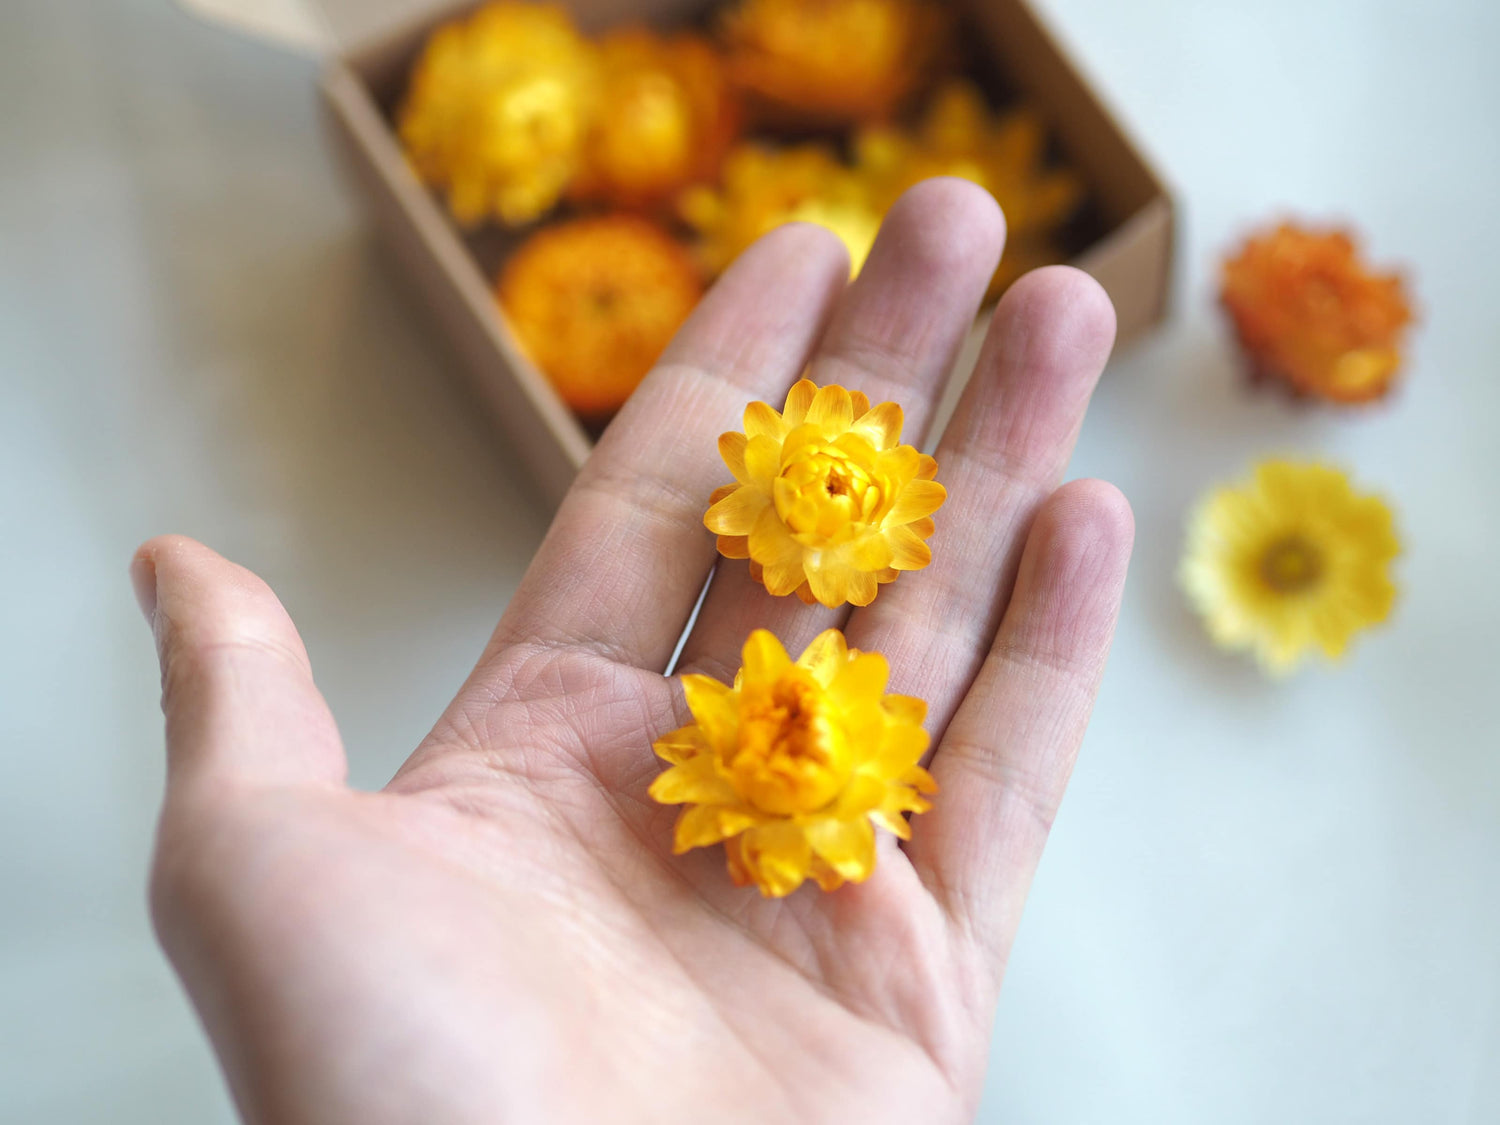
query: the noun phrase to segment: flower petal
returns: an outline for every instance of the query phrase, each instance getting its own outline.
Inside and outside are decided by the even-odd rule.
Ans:
[[[919,697],[896,694],[888,694],[883,699],[883,705],[886,713],[892,721],[920,726],[925,720],[928,705]]]
[[[742,649],[742,667],[745,675],[750,682],[765,683],[777,679],[791,664],[791,660],[783,645],[768,629],[756,629],[751,633]]]
[[[705,752],[710,749],[707,739],[699,726],[694,723],[677,729],[656,740],[653,744],[653,751],[662,759],[674,765],[678,764]]]
[[[749,555],[747,536],[727,536],[719,535],[717,539],[717,549],[723,557],[731,559],[747,559]]]
[[[822,817],[805,826],[806,837],[813,850],[841,876],[852,882],[860,882],[869,877],[875,866],[875,837],[872,825],[865,816],[845,821],[831,817]]]
[[[863,607],[872,603],[878,592],[879,584],[875,573],[870,571],[848,571],[847,577],[846,599],[851,606]]]
[[[940,507],[946,498],[946,489],[935,481],[917,479],[910,482],[903,487],[885,521],[886,528],[902,525],[930,515]]]
[[[767,486],[780,472],[782,463],[782,441],[762,434],[749,439],[745,453],[745,466],[749,479]]]
[[[870,411],[871,404],[866,393],[859,390],[851,390],[850,394],[853,417],[858,418]]]
[[[766,403],[757,401],[747,404],[743,417],[743,430],[748,439],[759,435],[767,436],[780,441],[786,430],[782,416]]]
[[[899,813],[882,808],[871,811],[868,815],[872,821],[890,831],[900,839],[905,840],[911,840],[911,828],[905,817]]]
[[[813,595],[822,605],[831,608],[836,608],[845,604],[848,600],[850,571],[847,567],[838,565],[816,565],[809,568],[804,562],[804,570]]]
[[[804,582],[803,560],[804,552],[802,547],[790,534],[772,507],[767,507],[761,514],[748,538],[748,547],[751,559],[762,567],[762,580],[768,592],[775,596],[787,596]]]
[[[704,753],[672,767],[656,777],[649,787],[649,795],[660,804],[732,804],[738,799],[736,791],[727,777],[721,772],[716,754]]]
[[[830,892],[837,889],[847,881],[825,861],[819,856],[814,853],[809,865],[809,874],[816,882],[820,889],[825,892]]]
[[[890,551],[890,565],[899,570],[919,570],[929,565],[932,560],[932,553],[929,546],[907,526],[888,527],[884,533],[884,540]]]
[[[843,634],[837,629],[827,629],[812,640],[797,659],[797,665],[807,671],[825,688],[832,684],[837,673],[849,660],[849,650]]]
[[[800,562],[771,564],[763,568],[762,584],[770,595],[776,597],[783,597],[797,592],[808,585]],[[803,599],[806,604],[812,604]]]
[[[826,436],[832,437],[848,430],[853,420],[853,404],[848,391],[840,385],[829,385],[818,389],[808,410],[806,422],[817,425]]]
[[[742,810],[711,805],[689,805],[679,814],[674,831],[674,853],[680,854],[697,847],[706,847],[743,832],[756,824],[756,817]]]
[[[705,513],[704,524],[710,531],[720,535],[749,535],[756,524],[757,520],[769,507],[769,499],[764,489],[752,484],[738,486],[733,492],[714,503]]]
[[[857,774],[852,777],[839,797],[833,814],[842,819],[850,819],[864,815],[881,806],[885,800],[887,785],[878,778],[867,774]]]
[[[747,441],[746,435],[736,431],[729,431],[721,434],[718,440],[718,448],[723,461],[737,481],[744,483],[749,480],[745,465],[745,452]]]
[[[886,730],[870,767],[880,777],[888,781],[899,781],[918,764],[930,744],[930,737],[922,726],[902,725],[889,725]]]
[[[746,872],[766,897],[783,897],[798,888],[807,876],[812,855],[807,839],[800,825],[784,820],[758,824],[746,830],[740,838],[739,858]]]
[[[728,686],[708,676],[693,674],[686,674],[681,677],[687,704],[710,746],[717,748],[732,746],[737,735],[739,724],[737,698]]]
[[[894,402],[884,402],[867,411],[854,422],[850,431],[864,437],[876,450],[889,450],[898,443],[904,422],[902,408]]]
[[[787,394],[782,415],[788,429],[792,429],[803,424],[817,390],[816,384],[805,378],[798,381]]]
[[[857,570],[876,572],[892,566],[894,556],[888,532],[883,534],[869,534],[852,544],[850,551],[850,561]]]
[[[831,696],[844,707],[872,709],[879,706],[889,679],[889,666],[884,656],[877,653],[860,652],[852,656],[838,671],[828,689]]]

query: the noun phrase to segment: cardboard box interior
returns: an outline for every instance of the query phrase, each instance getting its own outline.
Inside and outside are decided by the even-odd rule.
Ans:
[[[517,346],[490,296],[490,280],[519,236],[490,227],[465,237],[447,218],[440,201],[420,186],[405,165],[390,125],[413,60],[433,27],[476,6],[471,0],[413,4],[410,0],[327,0],[325,13],[338,46],[328,62],[323,87],[333,130],[395,254],[447,332],[504,429],[550,499],[558,500],[591,448],[591,438]],[[1077,251],[1072,262],[1097,277],[1115,302],[1121,343],[1153,325],[1165,312],[1172,247],[1172,204],[1162,184],[1025,3],[1020,0],[992,0],[963,5],[984,55],[980,79],[1000,98],[1019,97],[1043,116],[1061,158],[1085,178],[1089,202],[1065,236]],[[670,26],[690,21],[715,5],[699,0],[602,0],[569,4],[580,25],[591,32],[628,20]]]

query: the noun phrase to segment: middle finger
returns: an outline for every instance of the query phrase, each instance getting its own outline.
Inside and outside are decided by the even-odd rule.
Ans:
[[[843,297],[810,365],[808,376],[820,385],[835,383],[866,393],[871,403],[896,401],[906,413],[902,441],[919,446],[953,363],[996,267],[1004,240],[1004,221],[994,200],[980,187],[961,179],[929,179],[906,192],[887,214],[865,267]],[[753,628],[771,629],[794,654],[822,630],[842,625],[849,615],[847,607],[804,606],[795,596],[773,597],[750,577],[747,561],[720,559],[698,620],[684,648],[679,668],[727,679],[739,665],[740,648]]]

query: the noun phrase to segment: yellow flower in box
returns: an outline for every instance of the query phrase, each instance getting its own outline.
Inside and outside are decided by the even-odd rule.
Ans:
[[[734,79],[761,102],[763,108],[777,123],[796,126],[843,124],[880,119],[892,114],[925,77],[942,42],[946,22],[938,6],[926,0],[743,0],[724,16],[722,27]]]
[[[604,87],[599,114],[585,145],[582,168],[569,193],[579,199],[599,199],[622,206],[639,207],[667,200],[689,184],[713,179],[739,128],[741,115],[720,56],[710,42],[692,33],[663,38],[644,28],[632,28],[610,33],[599,42]]]
[[[901,571],[923,569],[933,557],[926,541],[934,532],[933,514],[947,498],[944,487],[933,479],[938,468],[934,459],[901,442],[902,409],[890,401],[871,408],[865,394],[834,385],[821,388],[804,379],[792,388],[780,413],[764,402],[750,403],[744,414],[744,432],[727,432],[719,438],[720,453],[736,481],[713,492],[703,523],[718,536],[718,549],[726,558],[749,558],[753,575],[775,597],[795,593],[806,603],[867,605],[875,598],[879,584],[893,582]]]
[[[653,750],[671,766],[651,784],[650,795],[663,804],[685,804],[674,829],[676,853],[725,841],[730,874],[738,885],[755,884],[765,897],[785,897],[810,877],[825,891],[868,878],[876,866],[875,825],[904,838],[911,836],[905,813],[926,811],[937,785],[919,763],[930,741],[922,727],[927,705],[913,697],[885,693],[890,669],[882,655],[849,649],[839,630],[826,630],[793,662],[780,642],[768,631],[756,630],[743,647],[743,665],[731,686],[698,674],[681,678],[694,722],[657,740]]]
[[[535,220],[552,208],[577,170],[599,97],[599,71],[594,48],[578,35],[565,11],[555,5],[498,0],[481,8],[468,19],[444,25],[431,36],[416,63],[396,128],[410,164],[423,182],[446,193],[449,209],[458,222],[469,227],[492,217],[514,227]]]
[[[1353,238],[1342,230],[1316,231],[1282,223],[1277,229],[1252,237],[1223,267],[1221,299],[1234,324],[1241,343],[1259,373],[1279,378],[1299,392],[1338,402],[1359,402],[1379,398],[1389,391],[1400,368],[1402,336],[1413,318],[1399,274],[1374,272],[1360,260]]]
[[[509,258],[496,286],[498,300],[525,350],[554,384],[563,400],[587,421],[601,421],[620,406],[648,372],[696,304],[704,288],[700,272],[685,248],[653,222],[630,215],[605,215],[542,227]]]
[[[1327,466],[1273,460],[1258,464],[1248,485],[1211,492],[1191,519],[1180,580],[1216,642],[1226,648],[1252,650],[1267,670],[1280,675],[1295,667],[1309,650],[1318,649],[1331,660],[1341,656],[1355,633],[1386,620],[1397,596],[1389,566],[1401,549],[1389,507],[1377,497],[1355,492],[1345,474]]]
[[[991,287],[992,297],[1027,269],[1060,261],[1064,255],[1056,243],[1057,230],[1075,213],[1082,199],[1082,185],[1076,175],[1064,169],[1045,167],[1045,132],[1035,113],[1018,109],[998,117],[990,111],[980,91],[966,80],[951,80],[936,92],[918,127],[910,131],[892,127],[869,127],[860,132],[855,139],[856,169],[867,182],[876,206],[883,211],[912,185],[933,176],[952,176],[976,182],[997,199],[1006,215],[1007,235],[1005,254]]]
[[[748,143],[734,148],[723,163],[721,188],[701,186],[686,191],[678,203],[682,218],[697,231],[700,259],[711,274],[719,273],[760,236],[789,221],[810,221],[827,227],[843,240],[851,258],[851,277],[859,272],[873,244],[883,213],[874,206],[864,183],[826,147],[814,144],[778,149]]]

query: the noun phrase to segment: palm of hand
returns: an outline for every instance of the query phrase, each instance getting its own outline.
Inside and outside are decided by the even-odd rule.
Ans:
[[[1109,343],[1096,294],[1080,276],[1054,270],[1002,305],[989,354],[938,456],[954,484],[956,533],[938,544],[933,576],[908,577],[853,617],[768,599],[728,566],[713,584],[683,664],[724,676],[747,629],[765,624],[792,642],[839,623],[860,646],[923,659],[905,686],[931,699],[940,799],[906,847],[885,836],[875,875],[864,884],[768,901],[728,881],[719,849],[671,855],[673,811],[650,802],[651,740],[687,720],[680,689],[659,673],[706,569],[695,465],[648,468],[643,434],[680,430],[684,404],[703,411],[681,443],[711,446],[721,422],[703,407],[715,395],[730,412],[752,395],[725,374],[725,342],[745,333],[743,296],[782,280],[781,306],[811,348],[827,308],[837,305],[813,365],[857,362],[867,387],[906,383],[906,394],[929,398],[985,285],[998,245],[959,244],[931,214],[983,219],[992,207],[953,183],[928,184],[895,210],[859,284],[839,294],[837,257],[822,236],[797,227],[767,239],[727,276],[601,444],[475,672],[442,721],[384,792],[345,789],[342,750],[289,622],[259,581],[183,539],[148,543],[139,565],[163,654],[171,778],[153,887],[160,931],[206,1020],[247,1117],[275,1121],[688,1120],[960,1120],[977,1102],[996,993],[1027,884],[1077,745],[1108,641],[1129,545],[1128,512],[1105,485],[1073,485],[1046,501]],[[913,350],[878,361],[868,349],[872,321],[901,297]],[[1004,391],[1030,415],[1000,462],[980,457]],[[905,283],[916,264],[942,280],[918,292]],[[1035,336],[1023,355],[997,345],[1024,332]],[[964,509],[994,517],[965,534]],[[1028,397],[1021,380],[1052,379]]]

